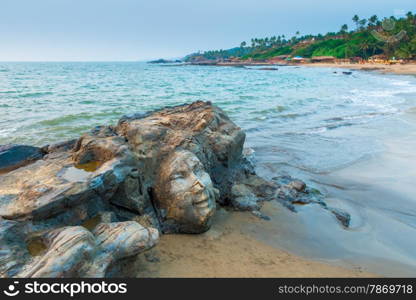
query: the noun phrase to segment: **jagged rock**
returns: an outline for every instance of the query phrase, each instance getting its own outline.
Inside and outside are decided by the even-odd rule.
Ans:
[[[294,189],[298,192],[303,192],[305,190],[306,186],[307,185],[303,182],[304,181],[296,180],[289,183],[289,187]]]
[[[307,187],[304,181],[296,180],[289,176],[282,176],[273,178],[274,182],[279,185],[279,186],[276,192],[276,199],[293,212],[297,212],[297,208],[299,205],[316,204],[327,210],[331,212],[341,224],[345,227],[349,227],[351,217],[349,213],[337,208],[328,207],[326,203],[322,194],[318,191],[314,189]]]
[[[0,174],[3,173],[8,172],[31,163],[42,158],[44,154],[41,148],[31,146],[23,145],[16,145],[10,144],[12,145],[0,145]]]
[[[251,212],[253,213],[252,214],[257,217],[261,219],[266,221],[270,221],[271,219],[270,217],[261,213],[260,211],[256,210]]]
[[[43,152],[49,154],[57,152],[68,151],[72,149],[75,145],[77,141],[77,139],[74,139],[66,141],[56,143],[51,145],[47,145],[41,148]]]

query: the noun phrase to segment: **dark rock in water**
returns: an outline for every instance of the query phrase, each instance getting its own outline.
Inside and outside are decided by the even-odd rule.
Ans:
[[[23,145],[17,145],[12,144],[8,145],[4,145],[0,146],[0,173],[8,172],[31,163],[42,158],[44,154],[41,148],[31,146]]]
[[[279,68],[267,67],[263,67],[265,68],[260,68],[257,70],[264,70],[273,71],[277,71],[278,69]]]
[[[157,60],[150,61],[147,63],[155,64],[159,64],[174,63],[180,63],[183,61],[179,60],[169,60],[163,59],[159,59]]]
[[[339,209],[330,207],[330,208],[327,209],[335,215],[335,216],[341,223],[344,227],[348,228],[350,224],[351,218],[350,214]]]
[[[303,192],[305,190],[306,186],[306,185],[303,181],[297,180],[296,180],[289,183],[289,187],[294,189],[299,192]]]
[[[160,259],[152,253],[147,252],[143,254],[145,255],[144,256],[146,260],[147,261],[152,263],[156,263],[160,262]]]
[[[345,75],[350,75],[353,73],[351,72],[343,71],[345,72],[341,72]]]
[[[270,217],[263,214],[260,211],[256,210],[251,212],[253,213],[252,214],[257,217],[261,219],[266,221],[270,221],[271,219]]]
[[[299,180],[295,180],[295,179],[289,176],[281,176],[279,177],[274,177],[273,181],[277,183],[279,187],[276,192],[276,199],[293,212],[297,212],[298,207],[304,205],[312,204],[316,204],[329,211],[333,214],[344,227],[348,227],[350,223],[351,215],[337,208],[328,207],[324,200],[323,196],[318,190],[311,188],[307,187],[305,183]]]

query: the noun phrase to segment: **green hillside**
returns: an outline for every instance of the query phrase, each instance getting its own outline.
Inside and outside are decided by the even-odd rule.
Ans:
[[[367,19],[361,19],[356,15],[352,19],[355,24],[355,28],[351,31],[346,24],[341,26],[339,32],[330,32],[324,35],[320,34],[316,35],[307,35],[301,36],[299,32],[289,39],[282,35],[263,38],[253,38],[250,43],[242,42],[239,47],[234,48],[227,50],[207,51],[190,55],[185,58],[187,61],[198,60],[203,60],[228,59],[232,57],[238,58],[244,60],[248,59],[257,60],[266,60],[276,56],[283,55],[298,56],[309,58],[316,56],[333,56],[337,58],[345,58],[360,57],[366,59],[373,55],[382,54],[389,58],[394,57],[400,59],[416,59],[416,15],[409,11],[404,17],[398,18],[394,17],[384,18],[381,20],[375,15]]]

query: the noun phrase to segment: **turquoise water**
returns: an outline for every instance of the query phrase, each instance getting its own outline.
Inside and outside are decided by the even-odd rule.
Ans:
[[[352,75],[343,75],[341,70],[325,68],[279,67],[279,71],[269,71],[228,67],[150,65],[143,63],[0,63],[0,144],[15,143],[42,145],[76,137],[96,125],[114,123],[124,114],[151,110],[165,106],[200,100],[209,100],[224,109],[236,123],[247,131],[247,146],[254,149],[259,173],[264,176],[271,177],[284,173],[300,178],[323,192],[330,204],[344,209],[352,214],[352,229],[342,229],[334,219],[323,212],[307,208],[296,215],[296,222],[290,212],[278,219],[298,223],[285,231],[283,224],[276,224],[284,229],[279,235],[263,238],[272,244],[306,256],[332,260],[344,260],[356,257],[369,257],[362,265],[385,274],[416,274],[415,234],[416,222],[416,189],[414,185],[415,171],[416,93],[416,78],[411,76],[381,75],[375,73],[354,71]],[[393,261],[390,269],[398,268],[397,272],[381,270],[376,259]],[[308,236],[311,242],[306,244],[301,236]]]

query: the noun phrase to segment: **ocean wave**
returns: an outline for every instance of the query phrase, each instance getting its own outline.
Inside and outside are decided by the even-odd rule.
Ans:
[[[31,92],[29,93],[25,93],[17,95],[16,98],[30,98],[41,97],[49,95],[53,95],[53,92]]]
[[[7,90],[5,91],[0,91],[0,94],[14,94],[18,93],[18,91],[12,90]]]
[[[347,121],[365,119],[371,119],[380,116],[390,115],[386,112],[372,112],[370,113],[356,115],[344,116],[328,118],[329,119],[325,119],[322,121],[329,122],[334,122]]]
[[[38,125],[45,126],[56,126],[58,125],[71,123],[77,121],[84,120],[89,122],[92,120],[98,120],[107,119],[111,117],[117,118],[117,117],[122,115],[122,113],[118,111],[108,111],[110,112],[93,113],[89,113],[71,114],[58,117],[53,119],[43,120],[37,123]]]
[[[308,133],[321,133],[325,132],[329,130],[332,130],[344,127],[348,127],[360,124],[361,123],[343,122],[342,123],[334,124],[312,128],[311,127],[308,131]]]

